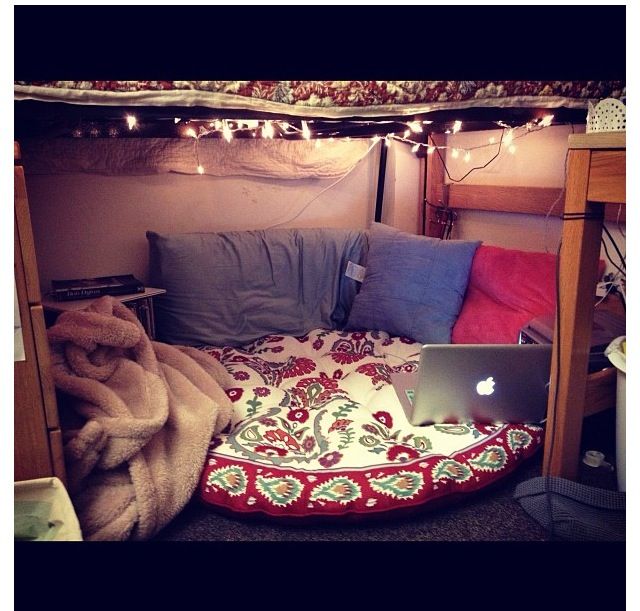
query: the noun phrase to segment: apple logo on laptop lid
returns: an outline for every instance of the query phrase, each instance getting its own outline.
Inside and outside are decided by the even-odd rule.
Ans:
[[[490,376],[490,377],[477,383],[476,387],[476,391],[478,395],[482,395],[487,396],[493,394],[495,385],[494,377]]]

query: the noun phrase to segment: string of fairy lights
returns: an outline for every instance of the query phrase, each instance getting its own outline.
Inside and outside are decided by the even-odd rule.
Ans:
[[[290,121],[270,119],[257,120],[229,119],[219,119],[200,121],[175,118],[174,122],[178,128],[178,135],[194,139],[194,151],[197,173],[205,174],[205,168],[200,164],[199,144],[202,139],[208,137],[219,137],[229,143],[240,134],[246,137],[269,139],[297,137],[306,140],[314,140],[317,148],[321,147],[324,140],[331,142],[337,139],[350,141],[351,137],[340,137],[337,131],[329,135],[325,132],[314,135],[313,121],[301,120],[299,127]],[[552,125],[554,116],[550,114],[514,127],[498,120],[493,123],[503,130],[500,139],[490,135],[486,143],[465,147],[450,145],[437,145],[429,141],[429,125],[434,122],[414,120],[405,122],[406,128],[402,136],[395,132],[369,137],[374,144],[382,140],[386,146],[390,146],[394,140],[411,146],[412,153],[418,153],[423,149],[428,156],[437,151],[449,151],[452,159],[462,158],[466,163],[470,163],[475,151],[498,145],[513,154],[518,150],[514,143],[518,139]],[[379,127],[382,132],[387,124],[398,125],[397,121],[377,121],[355,120],[346,123],[360,126],[365,125]],[[456,134],[463,129],[463,121],[455,120],[445,134]],[[132,131],[138,128],[138,121],[134,115],[129,114],[125,118],[128,129]]]

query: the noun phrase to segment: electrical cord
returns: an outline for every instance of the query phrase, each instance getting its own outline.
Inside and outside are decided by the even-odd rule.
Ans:
[[[606,242],[603,237],[602,239],[601,237],[601,242],[604,248],[606,257],[609,261],[621,274],[626,276],[626,275],[625,271],[616,264],[612,259],[608,251]]]
[[[558,391],[560,378],[561,346],[560,338],[561,334],[560,309],[560,258],[562,243],[562,239],[560,239],[557,250],[555,271],[556,271],[555,283],[556,301],[556,333],[553,341],[556,345],[556,375],[553,402],[553,414],[551,420],[551,436],[548,455],[549,457],[549,469],[551,468],[555,439],[557,416]],[[550,533],[552,541],[555,535],[554,526],[553,511],[549,487],[550,475],[548,471],[544,474],[544,489],[550,521]]]
[[[619,203],[618,210],[616,220],[617,227],[622,237],[626,239],[626,234],[624,230],[622,229],[622,225],[620,221],[620,218],[623,205]]]
[[[425,196],[424,201],[426,205],[436,210],[437,219],[435,224],[444,225],[444,229],[442,232],[441,239],[450,239],[454,222],[457,218],[457,213],[452,210],[447,206],[443,205],[435,205],[428,201]],[[439,217],[442,212],[447,217],[443,223]]]
[[[623,267],[626,271],[626,261],[613,237],[607,228],[603,223],[603,229],[606,234],[614,247],[619,257]]]
[[[446,174],[450,181],[456,183],[462,182],[463,180],[473,172],[480,169],[484,169],[498,157],[501,151],[503,135],[504,135],[504,127],[500,139],[498,143],[498,149],[495,155],[490,159],[482,166],[477,166],[471,169],[459,179],[454,179],[450,174],[447,167],[445,162],[439,150],[436,146],[435,150],[438,155],[443,166]]]
[[[271,229],[291,222],[295,220],[316,200],[323,194],[343,180],[364,160],[375,146],[378,142],[374,142],[367,150],[360,159],[339,178],[331,184],[324,188],[303,206],[293,217],[277,223],[271,224],[263,229]]]
[[[550,207],[545,216],[543,240],[545,252],[549,253],[547,240],[548,236],[548,222],[551,214],[556,206],[565,195],[566,191],[567,176],[568,170],[568,162],[569,148],[567,148],[564,160],[564,178],[563,185],[559,194]],[[572,123],[571,126],[572,134],[576,132]]]

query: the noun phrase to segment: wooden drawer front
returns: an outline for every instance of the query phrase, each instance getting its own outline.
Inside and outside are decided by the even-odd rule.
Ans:
[[[610,203],[626,203],[626,151],[594,151],[592,154],[587,198],[591,201]]]
[[[49,437],[43,404],[38,365],[29,310],[21,305],[21,317],[25,356],[25,361],[14,361],[14,480],[21,480],[45,477],[53,475],[49,444]]]
[[[30,306],[31,320],[33,328],[35,345],[39,371],[43,403],[48,429],[55,429],[59,427],[59,422],[55,390],[55,386],[51,372],[50,362],[50,355],[43,310],[42,305]]]

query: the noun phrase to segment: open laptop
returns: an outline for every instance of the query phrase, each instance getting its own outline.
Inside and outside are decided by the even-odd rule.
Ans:
[[[537,423],[545,418],[547,405],[552,344],[427,344],[422,347],[418,371],[411,373],[393,373],[391,379],[410,423],[417,426],[426,424],[474,421],[478,422]]]

